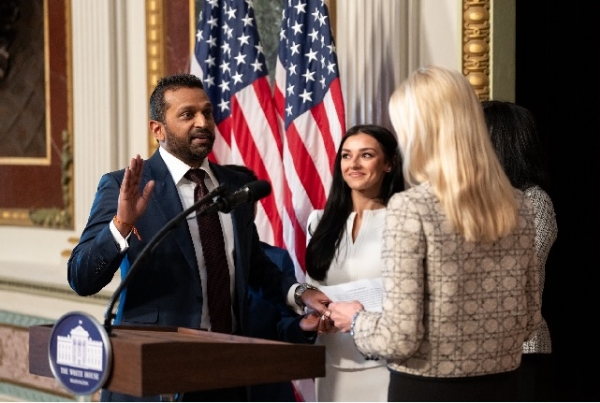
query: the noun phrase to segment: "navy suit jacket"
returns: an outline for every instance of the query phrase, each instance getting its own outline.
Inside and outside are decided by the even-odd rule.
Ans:
[[[305,337],[300,338],[302,333],[299,327],[300,316],[296,314],[283,304],[275,304],[264,299],[261,291],[250,287],[249,292],[249,308],[253,319],[250,321],[249,336],[265,339],[304,343],[313,342]],[[297,401],[292,382],[282,382],[254,385],[250,389],[250,402],[292,402]],[[293,262],[287,250],[260,241],[260,246],[268,257],[286,274],[295,277],[295,270]],[[289,337],[290,333],[294,337]]]
[[[80,295],[85,296],[97,293],[110,282],[125,257],[132,265],[145,246],[162,227],[183,210],[175,184],[158,150],[145,162],[140,189],[151,179],[156,182],[145,212],[135,224],[141,237],[141,242],[134,235],[129,238],[129,248],[122,254],[108,226],[116,213],[120,188],[124,175],[124,170],[107,173],[100,180],[87,224],[68,261],[68,280],[72,289]],[[121,295],[117,324],[173,326],[199,328],[203,303],[199,270],[189,229],[184,219],[159,243]],[[284,304],[289,289],[296,281],[295,277],[285,276],[260,248],[258,235],[254,222],[253,204],[247,202],[231,212],[234,236],[235,293],[232,305],[239,325],[238,334],[246,335],[249,328],[249,314],[247,304],[249,286],[261,289],[265,298]],[[211,168],[219,183],[234,192],[252,179],[242,173],[211,163]]]

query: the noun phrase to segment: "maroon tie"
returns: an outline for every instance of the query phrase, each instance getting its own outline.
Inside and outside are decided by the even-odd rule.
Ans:
[[[218,213],[213,213],[208,215],[197,214],[197,219],[207,275],[207,284],[208,306],[212,332],[232,333],[232,326],[230,280],[224,242],[224,237],[219,218]],[[197,201],[209,193],[204,181],[205,171],[200,169],[190,169],[184,176],[197,184],[194,193],[194,200]],[[208,204],[204,204],[200,209],[204,209]]]

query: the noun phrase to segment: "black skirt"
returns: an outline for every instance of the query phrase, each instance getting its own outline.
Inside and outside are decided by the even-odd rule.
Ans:
[[[390,370],[390,382],[388,392],[388,401],[426,401],[430,402],[441,401],[449,402],[454,401],[518,401],[518,371],[512,371],[503,373],[471,377],[445,378],[425,377],[417,376]]]

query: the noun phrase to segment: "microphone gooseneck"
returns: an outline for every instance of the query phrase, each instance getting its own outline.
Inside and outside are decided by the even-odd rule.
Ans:
[[[224,186],[220,186],[214,189],[205,196],[170,220],[148,243],[142,250],[117,288],[114,292],[105,311],[105,317],[104,326],[108,334],[111,335],[112,323],[115,316],[113,312],[114,307],[122,292],[129,283],[141,266],[142,262],[146,261],[154,249],[164,237],[191,213],[197,210],[202,206],[212,201],[213,202],[198,212],[199,215],[206,215],[216,213],[220,211],[224,213],[229,213],[240,205],[247,202],[255,202],[267,196],[271,193],[271,185],[267,182],[263,180],[258,180],[247,184],[237,191],[233,193],[229,193]]]
[[[182,221],[191,213],[215,198],[226,192],[225,186],[219,186],[211,191],[205,196],[177,215],[172,219],[162,228],[156,234],[141,251],[137,258],[132,264],[129,270],[111,297],[105,311],[105,317],[104,326],[109,336],[111,334],[112,322],[115,316],[113,312],[114,307],[121,293],[130,282],[135,275],[141,265],[149,256],[154,249],[170,231],[174,229],[177,224]]]

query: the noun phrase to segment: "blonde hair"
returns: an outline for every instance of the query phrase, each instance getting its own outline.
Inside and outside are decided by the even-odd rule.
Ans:
[[[407,184],[414,185],[428,181],[439,199],[444,212],[456,230],[464,236],[467,241],[494,241],[512,231],[517,222],[517,212],[514,191],[497,158],[489,137],[481,104],[468,80],[457,71],[436,66],[416,69],[393,93],[389,103],[390,117],[398,138],[403,155],[403,171]]]

